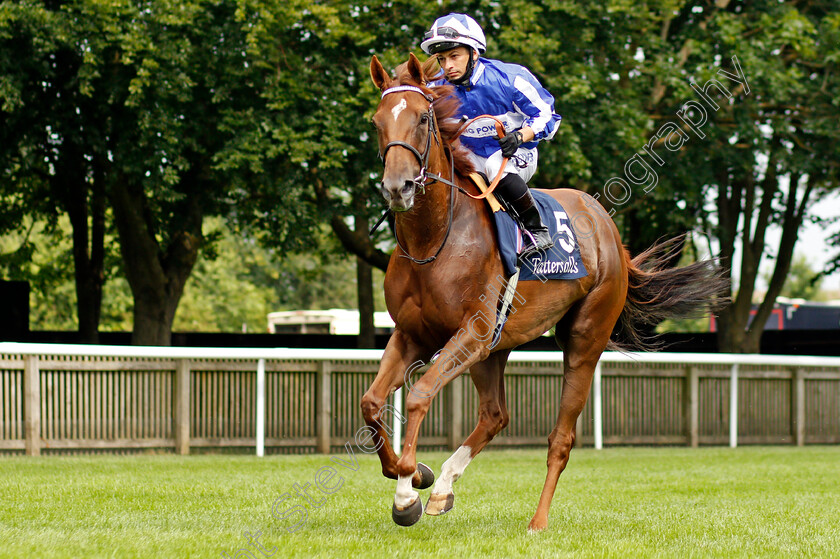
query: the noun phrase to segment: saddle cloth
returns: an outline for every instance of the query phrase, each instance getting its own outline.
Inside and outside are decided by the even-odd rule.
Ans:
[[[558,279],[576,279],[589,275],[581,260],[579,246],[571,226],[570,218],[558,201],[545,193],[532,189],[531,193],[544,223],[548,228],[555,245],[546,252],[535,252],[523,258],[518,262],[522,249],[530,244],[530,239],[524,239],[522,232],[513,219],[499,204],[493,196],[487,198],[493,212],[501,258],[506,272],[509,276],[515,273],[517,267],[521,268],[519,281]],[[480,175],[475,181],[483,192],[487,189]]]

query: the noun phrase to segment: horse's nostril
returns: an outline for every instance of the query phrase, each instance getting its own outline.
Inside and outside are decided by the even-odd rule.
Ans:
[[[405,181],[405,183],[402,189],[403,194],[408,194],[414,187],[414,183],[411,181]]]

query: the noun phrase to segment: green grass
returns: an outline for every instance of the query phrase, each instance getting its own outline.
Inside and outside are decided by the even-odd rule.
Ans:
[[[534,510],[545,475],[545,451],[485,451],[456,485],[455,509],[442,517],[424,517],[412,528],[394,526],[389,516],[395,483],[380,476],[377,457],[358,453],[359,471],[347,470],[324,456],[275,456],[262,459],[243,456],[125,456],[0,458],[0,557],[217,557],[247,547],[243,531],[262,532],[261,542],[278,557],[443,557],[836,557],[840,555],[840,447],[751,447],[735,449],[617,448],[600,451],[577,449],[560,481],[546,532],[528,535],[525,528]],[[310,508],[307,521],[293,534],[285,530],[296,518],[281,521],[272,516],[272,502],[296,484],[313,483],[318,470],[333,465],[344,479],[343,485],[325,498],[321,508]],[[438,472],[446,453],[421,453],[421,459]],[[302,500],[288,501],[282,510]],[[264,556],[250,547],[256,558]]]

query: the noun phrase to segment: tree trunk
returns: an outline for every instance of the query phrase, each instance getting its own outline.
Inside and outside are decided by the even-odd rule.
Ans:
[[[357,297],[359,313],[359,327],[358,348],[375,348],[374,305],[372,267],[366,260],[357,256],[356,260],[357,280]],[[362,231],[367,232],[370,226],[369,221],[366,217],[357,215],[355,219],[355,228],[357,232]]]
[[[171,345],[171,328],[178,302],[166,297],[134,296],[132,345],[144,345],[167,346]]]
[[[811,180],[806,186],[802,199],[797,201],[797,188],[801,175],[792,175],[782,223],[782,234],[778,250],[773,274],[766,293],[751,321],[752,300],[761,259],[766,249],[766,230],[772,215],[772,201],[780,189],[776,158],[772,152],[765,177],[759,186],[749,179],[743,180],[729,176],[725,182],[719,178],[718,212],[720,221],[718,234],[721,241],[721,258],[722,264],[731,266],[739,217],[743,213],[744,223],[741,233],[742,255],[740,265],[740,285],[733,304],[722,310],[718,319],[718,342],[720,351],[730,353],[759,353],[762,333],[790,268],[798,232],[804,218],[806,207],[812,188]],[[758,204],[755,198],[757,189],[761,191],[761,199]]]
[[[161,247],[155,235],[143,190],[120,182],[111,186],[110,196],[120,240],[120,246],[126,274],[134,299],[134,319],[132,341],[133,345],[170,345],[172,323],[186,282],[193,268],[203,241],[201,231],[202,213],[196,196],[186,196],[182,211],[176,212],[180,226],[175,230],[167,247]]]
[[[372,282],[372,267],[365,261],[358,257],[356,258],[357,270],[358,306],[359,310],[359,329],[358,348],[375,348],[374,301]]]
[[[79,341],[83,343],[99,343],[98,327],[101,315],[102,293],[104,280],[105,197],[102,188],[102,175],[94,169],[94,184],[92,190],[89,189],[86,173],[87,166],[80,150],[73,143],[67,142],[59,160],[56,173],[53,177],[51,187],[60,199],[69,218],[72,227],[75,291],[77,296],[77,310]],[[90,208],[87,207],[90,196]]]
[[[770,280],[766,294],[756,313],[754,321],[745,334],[745,347],[757,352],[760,350],[760,341],[764,326],[772,311],[777,297],[781,292],[790,269],[798,233],[803,221],[807,203],[814,184],[810,178],[806,185],[801,201],[797,201],[797,191],[801,176],[797,174],[789,176],[789,191],[782,223],[782,232],[773,273]]]
[[[101,316],[102,296],[105,279],[104,274],[104,250],[105,212],[104,195],[100,192],[93,192],[91,215],[92,220],[89,258],[86,250],[87,246],[78,244],[75,239],[76,226],[74,224],[74,254],[76,287],[80,343],[99,343],[99,337],[98,328]]]
[[[745,349],[744,343],[746,334],[745,330],[746,326],[745,322],[735,313],[729,308],[722,310],[717,322],[717,335],[719,351],[723,353],[755,353]]]
[[[721,267],[728,272],[731,280],[734,263],[734,254],[743,194],[742,190],[736,188],[730,169],[722,161],[715,168],[715,177],[717,185],[717,204],[718,223],[715,233],[720,242],[720,249],[719,258]],[[746,324],[741,322],[739,313],[734,312],[734,305],[729,305],[721,310],[717,318],[717,338],[720,351],[727,353],[737,353],[741,345]],[[731,286],[728,296],[734,295]]]

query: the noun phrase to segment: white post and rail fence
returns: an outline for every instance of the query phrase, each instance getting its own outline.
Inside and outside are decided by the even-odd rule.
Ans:
[[[38,455],[42,453],[163,451],[184,454],[230,448],[258,454],[328,452],[345,444],[363,424],[358,402],[377,372],[382,351],[278,348],[179,348],[0,343],[0,452]],[[596,368],[590,397],[578,423],[578,444],[591,446],[644,444],[649,445],[840,444],[840,358],[752,355],[668,353],[634,354],[605,353]],[[513,352],[504,378],[511,422],[492,444],[496,446],[543,446],[557,416],[562,388],[562,352]],[[468,375],[452,381],[435,400],[421,430],[421,446],[428,448],[456,448],[476,423],[478,401]],[[395,447],[400,447],[403,389],[388,399],[394,410],[385,420],[393,432]]]

